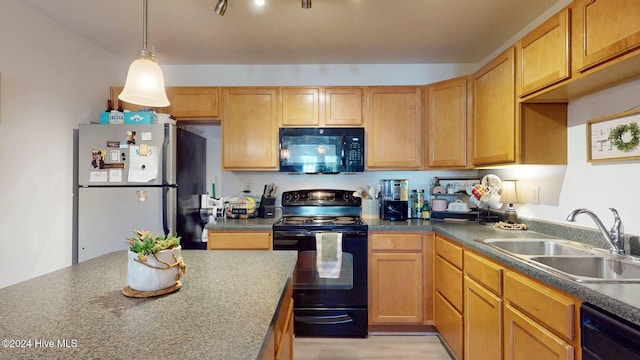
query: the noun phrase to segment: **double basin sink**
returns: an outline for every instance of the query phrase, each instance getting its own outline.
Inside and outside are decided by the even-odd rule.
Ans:
[[[640,262],[632,257],[616,254],[581,243],[562,239],[549,239],[517,238],[515,239],[488,239],[480,241],[490,246],[511,255],[524,260],[541,269],[564,276],[575,281],[588,283],[605,282],[618,283],[622,282],[629,283],[640,283]]]

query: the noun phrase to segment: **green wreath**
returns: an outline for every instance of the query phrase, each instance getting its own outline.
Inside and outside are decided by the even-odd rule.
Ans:
[[[610,134],[609,139],[614,146],[619,150],[625,152],[629,152],[635,149],[638,145],[640,141],[640,128],[636,122],[631,122],[633,123],[619,125],[613,129]],[[628,132],[632,135],[630,140],[625,142],[621,137]]]

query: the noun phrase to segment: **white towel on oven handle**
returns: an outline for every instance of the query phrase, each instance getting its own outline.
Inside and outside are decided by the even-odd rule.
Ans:
[[[316,268],[320,278],[339,278],[342,264],[342,233],[330,232],[323,233],[316,233]]]

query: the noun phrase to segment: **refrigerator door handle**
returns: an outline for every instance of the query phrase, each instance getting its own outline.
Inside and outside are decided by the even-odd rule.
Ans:
[[[168,171],[168,164],[170,133],[169,125],[165,123],[164,128],[164,135],[162,149],[162,185],[168,185],[167,173]]]
[[[168,196],[169,188],[167,187],[163,187],[162,192],[162,202],[163,206],[162,213],[162,222],[163,226],[164,234],[167,235],[169,234],[168,217]]]

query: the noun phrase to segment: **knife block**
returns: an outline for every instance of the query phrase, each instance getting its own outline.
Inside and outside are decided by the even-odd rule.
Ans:
[[[268,197],[262,196],[258,210],[258,217],[263,218],[273,218],[275,215],[275,198]]]

